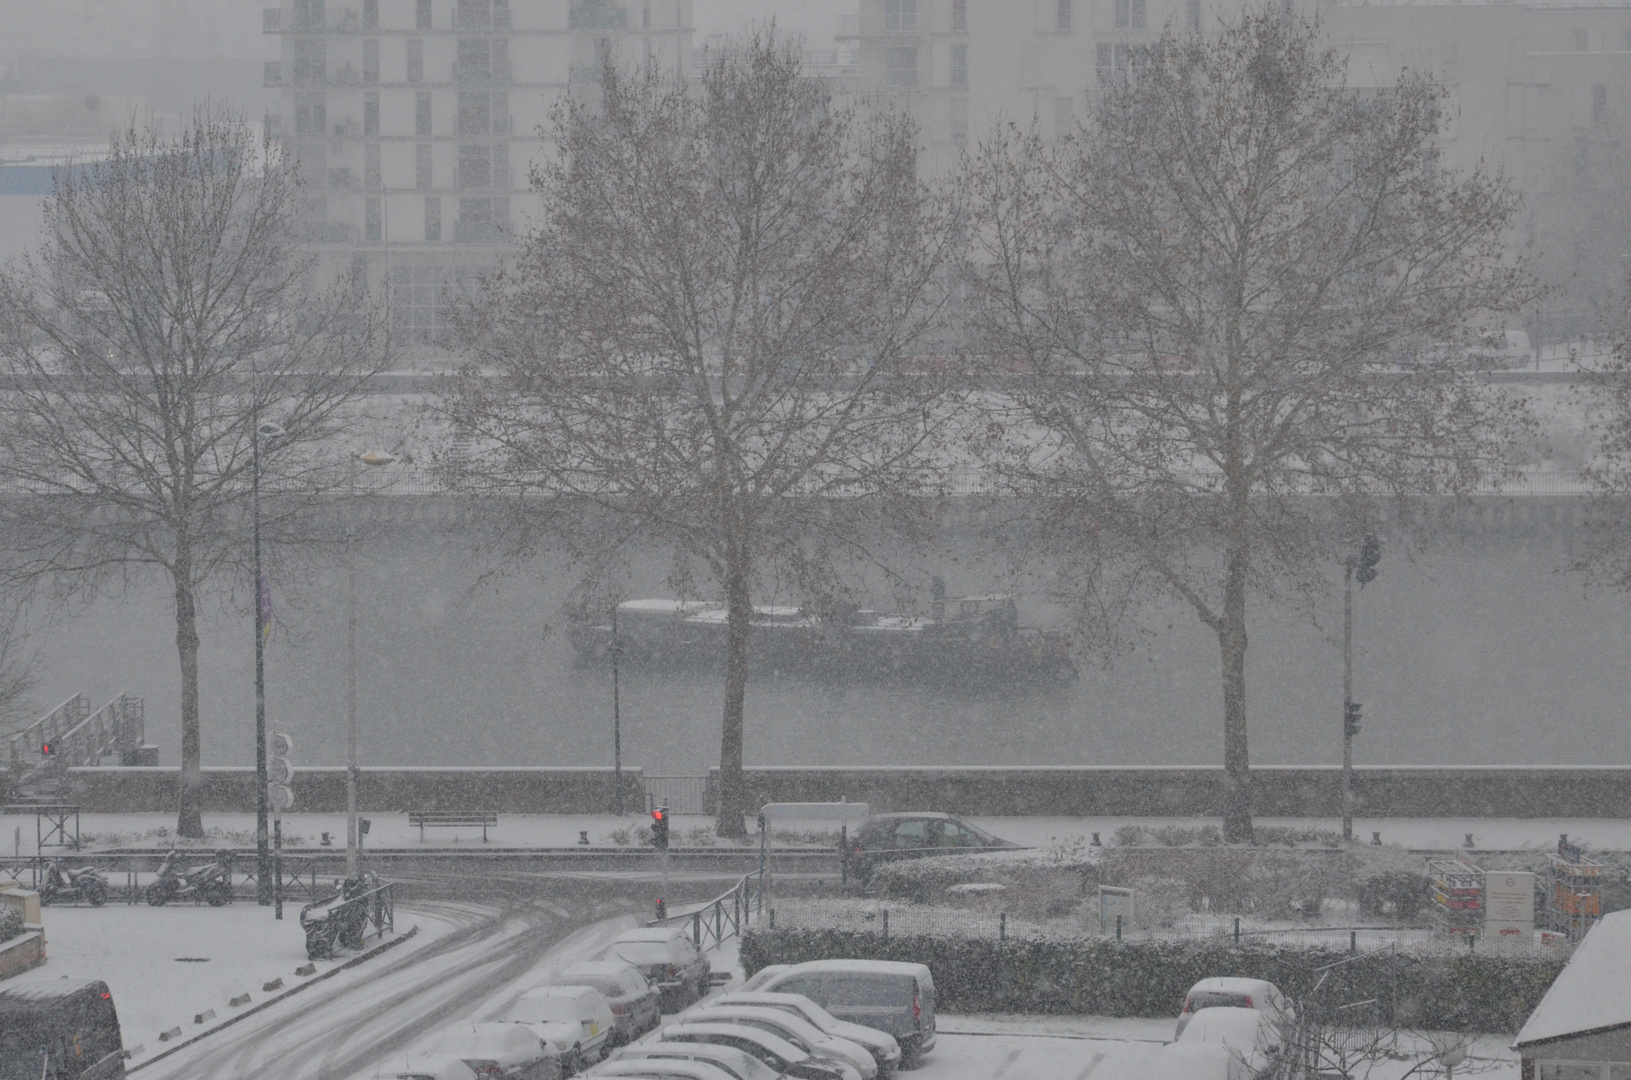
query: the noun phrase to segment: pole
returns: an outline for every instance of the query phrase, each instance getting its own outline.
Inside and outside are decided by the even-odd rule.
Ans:
[[[1355,561],[1350,555],[1345,563],[1344,604],[1344,634],[1343,657],[1344,661],[1342,727],[1343,736],[1341,817],[1343,842],[1351,842],[1353,838],[1353,781],[1352,734],[1349,719],[1353,699],[1352,690],[1352,591]]]
[[[345,514],[345,550],[348,586],[347,693],[348,732],[347,737],[347,827],[346,878],[354,880],[358,875],[357,792],[358,785],[356,641],[357,621],[352,514],[354,510],[355,480],[359,463],[354,455],[348,469],[348,484]]]
[[[613,603],[611,615],[612,639],[609,646],[612,661],[613,695],[614,786],[614,815],[621,816],[624,812],[623,785],[621,762],[620,706],[619,693],[619,660],[622,647],[618,635],[616,602]]]
[[[281,862],[282,848],[281,813],[274,821],[274,875],[275,919],[279,920],[283,919],[283,900],[281,874],[282,869]]]
[[[252,442],[252,499],[255,608],[254,620],[255,642],[255,733],[257,808],[257,900],[260,905],[272,904],[271,863],[268,832],[269,813],[265,708],[263,609],[265,601],[263,585],[259,492],[260,469],[259,462],[260,425],[256,416]]]

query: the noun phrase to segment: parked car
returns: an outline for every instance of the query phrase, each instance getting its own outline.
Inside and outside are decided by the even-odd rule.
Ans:
[[[773,978],[792,965],[786,964],[767,965],[751,976],[746,979],[736,992],[758,991]]]
[[[1017,844],[996,837],[949,814],[923,812],[919,813],[893,813],[874,815],[864,820],[851,837],[844,858],[849,874],[864,882],[879,863],[892,860],[958,853],[969,853],[1018,848]]]
[[[757,989],[804,996],[837,1018],[885,1031],[897,1040],[902,1052],[901,1069],[915,1068],[935,1045],[935,993],[932,975],[925,965],[901,962],[848,959],[832,959],[790,965],[760,985]]]
[[[767,1006],[794,1013],[825,1033],[847,1039],[866,1048],[872,1056],[882,1077],[888,1077],[897,1070],[901,1057],[901,1046],[892,1035],[872,1027],[838,1019],[808,998],[797,994],[743,991],[734,991],[702,1002],[701,1007],[742,1004]]]
[[[735,1080],[778,1080],[783,1075],[754,1056],[731,1046],[700,1043],[643,1042],[616,1051],[610,1063],[628,1060],[653,1059],[675,1059],[705,1062],[719,1068]]]
[[[551,985],[580,985],[592,987],[605,999],[613,1015],[614,1031],[608,1042],[609,1046],[623,1046],[661,1023],[660,992],[636,966],[621,960],[575,961],[549,971],[547,978]]]
[[[701,997],[710,985],[711,966],[682,928],[652,927],[623,931],[601,954],[601,959],[617,959],[634,965],[660,990],[662,1012],[676,1012]]]
[[[681,1018],[740,1023],[771,1032],[816,1058],[838,1061],[853,1067],[864,1080],[874,1080],[878,1072],[877,1064],[867,1048],[850,1040],[827,1034],[797,1015],[761,1005],[730,1004],[726,1005],[699,1005],[682,1014]]]
[[[476,1080],[477,1074],[461,1060],[451,1057],[409,1057],[397,1071],[383,1074],[397,1080]]]
[[[1259,1010],[1266,1013],[1277,1023],[1294,1019],[1294,1010],[1290,1003],[1274,984],[1266,980],[1231,977],[1215,977],[1198,981],[1187,993],[1177,1021],[1175,1039],[1181,1038],[1185,1029],[1197,1012],[1213,1007],[1234,1007]]]
[[[510,1022],[475,1022],[463,1021],[446,1027],[422,1048],[425,1058],[452,1057],[461,1061],[480,1077],[498,1077],[507,1080],[559,1080],[561,1073],[559,1056],[554,1047],[543,1041],[526,1025]]]
[[[1205,1009],[1194,1015],[1178,1040],[1178,1044],[1215,1044],[1221,1046],[1240,1062],[1246,1076],[1253,1078],[1267,1077],[1278,1063],[1281,1053],[1281,1032],[1276,1021],[1260,1010],[1240,1007],[1218,1006]]]
[[[21,981],[0,986],[0,1078],[50,1077],[54,1080],[121,1080],[125,1075],[122,1035],[114,1003],[107,985],[100,981],[58,979]]]
[[[562,1073],[570,1075],[587,1064],[599,1060],[614,1029],[614,1017],[605,999],[592,987],[580,985],[538,987],[523,993],[505,1017],[507,1021],[525,1026],[551,1047],[560,1059]]]
[[[671,1043],[701,1043],[735,1048],[753,1056],[775,1071],[798,1080],[857,1080],[858,1072],[837,1062],[818,1059],[800,1050],[784,1039],[764,1030],[740,1024],[723,1022],[686,1021],[667,1025],[659,1030],[660,1041]]]
[[[640,1080],[733,1080],[732,1074],[706,1062],[676,1059],[652,1059],[609,1062],[597,1067],[592,1074],[596,1076],[640,1078]]]

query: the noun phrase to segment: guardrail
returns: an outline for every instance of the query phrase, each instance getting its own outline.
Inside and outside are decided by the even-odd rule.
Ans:
[[[752,902],[758,896],[755,885],[756,873],[749,873],[739,879],[731,889],[687,912],[677,912],[649,922],[649,926],[690,925],[693,942],[699,951],[715,948],[733,937],[739,937],[751,913]]]

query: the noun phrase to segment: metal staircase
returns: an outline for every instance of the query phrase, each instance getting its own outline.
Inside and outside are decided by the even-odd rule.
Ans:
[[[144,700],[121,693],[93,713],[90,699],[84,694],[75,694],[45,716],[22,729],[4,737],[5,754],[0,763],[5,770],[3,801],[15,805],[61,804],[69,800],[68,771],[71,767],[100,766],[108,756],[117,755],[121,764],[135,764],[145,741]]]

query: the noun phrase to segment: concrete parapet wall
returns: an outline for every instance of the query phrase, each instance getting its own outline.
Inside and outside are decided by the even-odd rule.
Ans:
[[[1226,778],[1219,768],[919,768],[767,767],[745,771],[754,802],[866,801],[873,811],[936,809],[974,815],[1210,817],[1222,814]],[[1582,767],[1438,768],[1356,768],[1357,812],[1366,817],[1631,817],[1631,769]],[[530,814],[607,813],[613,798],[613,771],[607,768],[381,768],[361,770],[360,807],[371,812],[439,809],[477,809]],[[177,769],[140,767],[71,769],[75,798],[84,812],[163,812],[176,808]],[[1255,813],[1265,816],[1332,817],[1340,812],[1340,772],[1332,768],[1270,768],[1254,769]],[[203,808],[210,812],[254,810],[253,769],[211,768],[203,771]],[[337,813],[345,808],[345,774],[342,768],[309,768],[295,775],[296,811]],[[626,806],[645,806],[642,770],[624,769]],[[709,779],[710,790],[717,790],[717,770]]]
[[[478,810],[530,814],[602,813],[613,804],[614,774],[611,768],[385,768],[360,769],[359,808],[369,812],[421,810]],[[159,812],[176,810],[178,769],[161,767],[111,767],[70,769],[73,797],[83,812]],[[204,768],[202,776],[202,808],[207,812],[249,812],[256,808],[253,768]],[[343,812],[346,807],[345,769],[337,767],[299,769],[294,778],[295,812]],[[623,769],[625,802],[642,808],[645,803],[640,769]]]

